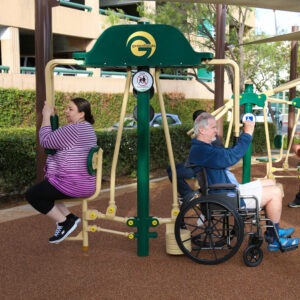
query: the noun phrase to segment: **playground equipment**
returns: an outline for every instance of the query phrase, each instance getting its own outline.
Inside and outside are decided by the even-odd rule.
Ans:
[[[170,218],[149,217],[149,106],[151,91],[155,82],[159,100],[168,152],[172,173],[176,174],[175,165],[162,93],[159,81],[160,67],[179,67],[186,68],[199,66],[202,62],[214,58],[211,53],[196,53],[181,33],[173,27],[165,25],[152,25],[145,23],[134,25],[127,25],[113,26],[104,31],[90,51],[86,53],[74,53],[74,59],[53,59],[46,65],[46,98],[49,103],[54,106],[54,95],[53,70],[58,64],[81,65],[91,68],[116,67],[127,67],[127,76],[116,141],[111,171],[110,199],[105,213],[84,208],[83,217],[87,230],[85,234],[89,232],[102,231],[123,235],[132,239],[136,238],[138,242],[138,256],[147,256],[149,251],[149,239],[157,236],[157,232],[149,232],[149,227],[155,227],[161,224],[174,224],[179,211],[177,199],[177,184],[175,174],[173,182],[173,200]],[[138,137],[137,194],[137,216],[121,217],[116,215],[117,207],[115,200],[115,188],[116,170],[126,109],[131,81],[136,92],[137,100]],[[88,220],[103,219],[125,223],[131,228],[137,227],[137,232],[123,232],[106,229],[95,225],[89,225]],[[150,68],[155,68],[154,80],[150,73]],[[84,242],[84,247],[88,248],[88,242]],[[85,207],[91,199],[86,199]],[[133,68],[136,70],[132,76]],[[81,239],[81,235],[76,239]]]
[[[232,128],[237,139],[240,129],[239,112],[239,72],[237,64],[229,60],[214,60],[211,53],[196,53],[181,33],[173,27],[164,25],[141,23],[136,25],[124,25],[109,27],[99,38],[92,49],[86,53],[74,53],[74,59],[63,60],[57,59],[50,61],[46,67],[46,100],[54,106],[54,95],[53,72],[56,65],[63,64],[78,64],[90,68],[113,67],[127,67],[127,76],[116,141],[111,170],[110,199],[105,213],[88,208],[88,202],[99,196],[101,188],[102,154],[101,149],[91,154],[89,165],[90,167],[93,155],[97,168],[97,187],[93,196],[82,200],[83,220],[83,230],[76,236],[67,240],[82,240],[84,249],[88,249],[88,233],[93,232],[106,232],[121,235],[132,239],[137,238],[137,251],[139,256],[147,256],[149,252],[149,238],[155,238],[158,234],[148,229],[166,223],[166,229],[167,253],[172,254],[179,254],[184,253],[189,256],[187,251],[194,251],[194,242],[191,238],[191,231],[182,228],[180,218],[186,218],[186,210],[179,211],[177,196],[177,181],[175,165],[163,98],[159,80],[160,68],[165,67],[181,67],[185,68],[196,67],[203,63],[216,64],[226,64],[232,66],[235,72],[234,93],[234,99],[213,113],[218,119],[231,109],[234,117],[230,123],[229,138]],[[172,186],[173,200],[169,218],[154,217],[149,215],[149,131],[150,99],[155,81],[163,122],[163,126],[173,178]],[[138,158],[137,171],[137,216],[117,216],[117,206],[115,200],[115,190],[116,170],[127,103],[131,82],[135,91],[137,99],[138,141],[137,154]],[[234,219],[234,226],[223,228],[223,243],[218,245],[222,250],[231,248],[231,235],[238,235],[238,243],[233,247],[234,251],[217,262],[221,262],[231,257],[237,250],[241,243],[244,228],[236,211],[236,207],[228,206],[217,196],[216,200],[205,197],[208,207],[220,206],[222,215],[218,217],[219,223],[225,224],[228,219]],[[130,227],[130,231],[121,231],[104,228],[89,222],[97,219],[108,220],[122,223]],[[261,241],[259,234],[251,233],[251,241],[255,242],[254,246],[247,250],[247,258],[245,262],[261,257],[259,248]],[[193,209],[199,206],[198,201],[202,201],[202,197],[196,202],[191,202],[188,209]],[[155,69],[154,78],[150,72],[150,67]],[[215,234],[211,229],[207,233],[211,236]],[[184,248],[180,242],[184,240]],[[225,142],[228,146],[229,137]],[[174,238],[174,228],[177,243]],[[136,226],[137,232],[132,231]],[[198,228],[203,225],[197,223]],[[96,171],[94,166],[91,171]],[[207,209],[203,214],[208,213]]]
[[[244,106],[244,113],[252,113],[253,106],[255,105],[263,108],[264,116],[264,126],[266,138],[267,153],[267,157],[261,157],[257,158],[258,161],[266,163],[267,167],[266,177],[271,178],[294,177],[298,178],[300,176],[296,173],[295,175],[275,175],[276,172],[294,171],[298,172],[298,168],[291,168],[289,165],[288,160],[296,131],[297,125],[300,115],[300,98],[296,98],[289,101],[287,100],[283,100],[271,97],[274,94],[294,87],[300,84],[300,78],[287,83],[261,94],[257,94],[253,92],[253,84],[245,84],[245,92],[239,97],[240,101],[236,101],[234,102]],[[297,108],[296,121],[293,127],[291,137],[286,152],[284,153],[283,148],[286,135],[276,135],[274,139],[274,144],[277,149],[279,149],[279,155],[274,156],[272,153],[270,139],[267,111],[268,111],[268,103],[279,103],[293,106]],[[251,155],[251,145],[243,159],[243,177],[242,179],[243,183],[250,181]],[[234,106],[232,99],[223,106],[212,113],[216,118],[217,120],[226,113],[240,108]],[[232,117],[230,121],[225,144],[227,148],[230,139],[232,127]],[[283,160],[282,167],[274,167],[272,163],[277,163]],[[238,118],[235,114],[233,119],[238,120]],[[192,129],[187,133],[192,135]],[[239,136],[235,134],[234,136]]]
[[[270,96],[279,92],[287,90],[300,84],[300,78],[284,84],[272,90],[268,91],[263,94],[266,98],[264,104],[260,106],[264,107],[264,124],[266,137],[267,151],[267,157],[263,157],[256,159],[262,162],[266,162],[267,165],[266,170],[267,170],[266,175],[267,178],[282,178],[284,177],[299,178],[298,171],[296,167],[291,168],[288,161],[296,131],[297,125],[300,115],[300,98],[295,98],[291,100],[281,100]],[[283,152],[284,140],[286,139],[286,135],[276,136],[275,135],[274,144],[276,148],[281,149],[279,154],[276,158],[272,154],[270,140],[269,130],[266,113],[268,105],[268,103],[277,103],[294,106],[297,110],[295,121],[292,131],[290,140],[285,155]],[[289,171],[296,172],[295,175],[280,175],[274,173],[278,172],[286,172]],[[280,162],[283,161],[281,167],[274,167],[272,163],[278,163]]]
[[[300,116],[300,98],[296,98],[290,101],[285,101],[286,104],[294,106],[298,109],[296,115],[295,122],[292,129],[291,137],[287,146],[287,149],[284,155],[283,151],[284,141],[287,135],[283,135],[279,144],[277,140],[277,142],[280,147],[280,153],[278,157],[274,158],[271,153],[269,134],[268,129],[265,130],[268,143],[267,144],[268,159],[267,162],[267,178],[281,178],[285,177],[295,178],[299,178],[298,168],[294,167],[290,167],[289,162],[289,158],[295,135],[298,121]],[[284,174],[284,176],[282,172],[287,173],[287,171],[297,172],[293,175],[290,175]],[[272,163],[277,163],[282,162],[281,167],[275,167]],[[276,100],[273,98],[268,98],[267,102],[273,102]],[[281,175],[276,174],[277,172],[281,172]],[[276,141],[274,140],[275,147],[276,146]]]

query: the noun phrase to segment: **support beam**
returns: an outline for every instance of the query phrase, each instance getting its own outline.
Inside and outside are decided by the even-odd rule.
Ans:
[[[36,139],[37,143],[36,176],[36,181],[39,182],[44,178],[44,174],[43,167],[45,163],[46,159],[46,155],[43,148],[40,145],[39,140],[39,136],[38,132],[42,122],[42,111],[44,103],[46,99],[45,76],[45,67],[48,61],[52,59],[53,55],[52,51],[53,47],[52,32],[52,7],[59,5],[59,3],[55,0],[35,0],[35,45],[36,67]]]
[[[224,59],[225,53],[225,37],[226,15],[226,6],[222,4],[217,5],[216,28],[216,59]],[[215,110],[224,105],[224,65],[215,65],[215,98],[214,100],[215,106],[214,108]],[[223,138],[223,119],[220,119],[217,124],[218,128],[218,135]]]
[[[298,47],[298,41],[292,41],[291,44],[291,49],[290,70],[290,81],[291,81],[297,78],[297,67]],[[289,144],[291,137],[292,139],[292,133],[295,121],[295,107],[290,105],[289,105],[288,116],[289,114],[288,123],[288,142]],[[289,99],[291,100],[296,97],[296,87],[294,87],[289,90]],[[296,32],[300,29],[297,25],[292,27],[292,32]]]

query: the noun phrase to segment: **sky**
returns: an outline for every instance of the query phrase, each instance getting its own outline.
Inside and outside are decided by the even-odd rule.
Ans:
[[[277,23],[277,34],[289,33],[292,32],[292,26],[297,25],[300,31],[300,13],[289,12],[276,10],[275,12],[269,9],[256,9],[256,30],[258,34],[263,32],[271,36],[276,35],[276,28],[275,24]],[[276,17],[276,23],[275,20],[275,15]]]

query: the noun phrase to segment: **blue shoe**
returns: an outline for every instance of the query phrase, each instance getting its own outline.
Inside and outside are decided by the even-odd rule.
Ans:
[[[281,249],[284,250],[290,250],[295,249],[297,248],[299,243],[299,239],[297,238],[280,238],[280,244],[279,243],[276,239],[271,243],[268,244],[268,250],[272,252],[274,251],[278,251],[280,249],[280,245],[281,243]]]
[[[292,227],[290,228],[285,228],[287,229],[281,228],[279,228],[278,233],[279,237],[282,238],[286,238],[290,237],[294,232],[296,230]]]

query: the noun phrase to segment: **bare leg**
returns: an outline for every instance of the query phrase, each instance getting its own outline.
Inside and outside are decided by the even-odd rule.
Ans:
[[[275,224],[280,222],[280,220],[282,209],[282,192],[280,188],[276,185],[274,186],[263,186],[262,192],[261,207],[265,207],[266,213],[269,219],[271,219]]]
[[[61,203],[57,203],[56,206],[64,216],[66,216],[70,214],[70,212],[66,206],[62,201]]]
[[[57,223],[65,222],[66,218],[65,216],[57,206],[58,205],[54,205],[54,206],[46,215],[52,219]]]
[[[276,179],[260,179],[261,183],[263,187],[266,186],[276,186],[277,184],[275,180]]]

